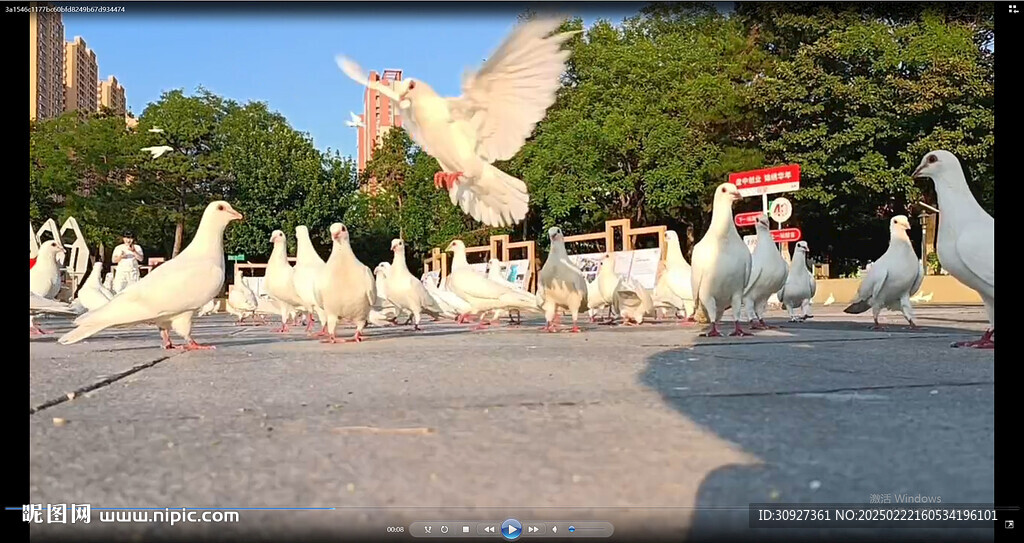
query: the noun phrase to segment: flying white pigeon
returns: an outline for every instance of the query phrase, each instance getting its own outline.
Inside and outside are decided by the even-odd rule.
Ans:
[[[325,263],[311,243],[307,226],[301,225],[296,227],[297,246],[296,255],[296,263],[293,269],[293,283],[296,292],[303,303],[302,308],[307,314],[307,324],[306,331],[311,332],[313,325],[312,316],[315,312],[321,323],[321,330],[317,335],[326,335],[326,316],[324,310],[316,301],[318,296],[316,292],[317,279]]]
[[[495,168],[493,162],[510,158],[520,149],[556,98],[561,76],[570,52],[560,48],[575,31],[551,36],[563,21],[556,19],[536,19],[519,25],[489,58],[478,72],[464,74],[462,86],[463,95],[456,98],[442,98],[425,82],[412,78],[397,82],[395,91],[369,78],[356,63],[342,56],[336,59],[343,72],[358,83],[377,90],[397,103],[402,110],[403,126],[418,145],[441,164],[442,171],[435,174],[435,185],[446,185],[451,201],[475,219],[491,226],[508,226],[521,222],[528,210],[527,187],[522,181]]]
[[[550,252],[539,274],[540,282],[544,288],[544,296],[543,309],[545,314],[546,326],[542,329],[554,333],[559,329],[555,313],[564,309],[570,312],[572,323],[571,333],[579,333],[578,316],[580,310],[587,308],[588,285],[585,277],[576,265],[570,260],[565,247],[564,236],[559,227],[551,227],[548,231],[550,243]]]
[[[154,159],[158,158],[164,154],[168,152],[173,151],[173,148],[169,146],[164,145],[162,146],[153,146],[140,149],[142,150],[151,153],[152,158]]]
[[[394,255],[392,264],[387,272],[386,280],[386,292],[389,300],[398,308],[406,310],[412,313],[414,325],[414,330],[420,330],[421,314],[425,312],[436,320],[441,317],[442,310],[430,295],[421,281],[411,274],[406,264],[405,247],[404,241],[400,239],[393,239],[391,243],[391,249]]]
[[[823,306],[828,306],[832,305],[835,301],[835,299],[833,295],[833,293],[830,293],[827,299],[823,302]]]
[[[361,117],[361,116],[353,112],[350,112],[350,120],[346,121],[346,125],[350,127],[361,127],[366,126]]]
[[[780,290],[785,283],[788,273],[788,266],[774,242],[771,234],[768,216],[763,214],[757,218],[755,225],[758,239],[756,247],[751,257],[752,264],[750,277],[744,291],[744,304],[751,317],[752,327],[758,329],[765,329],[770,328],[765,322],[763,318],[767,308],[769,298]]]
[[[72,309],[69,305],[52,299],[41,297],[30,291],[30,333],[33,335],[40,335],[48,333],[42,330],[34,321],[34,316],[40,314],[51,314],[72,316],[76,315],[76,311]]]
[[[465,244],[460,240],[453,240],[445,249],[453,254],[451,273],[447,277],[446,288],[468,303],[471,309],[462,316],[479,315],[498,309],[536,309],[537,298],[528,292],[515,288],[508,284],[493,281],[471,268],[467,261]],[[479,324],[473,329],[479,329],[490,325],[482,318]]]
[[[237,318],[236,325],[242,324],[247,316],[251,316],[255,319],[259,302],[254,292],[245,284],[241,270],[237,270],[235,274],[233,286],[228,296],[226,304],[226,310]]]
[[[959,281],[978,292],[986,308],[990,326],[980,340],[954,343],[954,347],[994,348],[994,218],[984,210],[973,196],[967,183],[960,162],[951,152],[938,150],[927,154],[913,173],[912,178],[929,178],[933,181],[941,214],[937,235],[937,252],[940,265]]]
[[[874,323],[872,330],[885,330],[878,322],[878,316],[882,308],[901,311],[909,323],[911,328],[917,328],[910,299],[911,294],[919,289],[924,277],[923,265],[917,257],[907,233],[911,227],[908,218],[903,215],[897,215],[890,220],[890,242],[887,250],[874,264],[860,283],[856,296],[853,301],[844,311],[850,314],[862,313],[870,308],[873,314]]]
[[[796,244],[792,257],[786,282],[779,292],[778,297],[788,311],[791,323],[811,318],[810,309],[810,303],[816,292],[816,282],[812,274],[808,271],[806,263],[809,247],[805,241],[801,241]],[[802,314],[798,318],[794,312],[797,307],[802,308]]]
[[[711,329],[702,336],[722,336],[717,327],[726,308],[732,307],[735,320],[735,329],[730,336],[748,336],[752,334],[742,330],[740,326],[743,293],[750,276],[751,266],[751,253],[737,231],[733,219],[732,204],[741,197],[735,185],[724,183],[715,188],[711,223],[706,235],[693,247],[691,285],[695,298],[695,304],[701,304],[712,322]]]
[[[58,343],[71,344],[87,338],[107,328],[145,323],[154,323],[160,328],[164,349],[174,348],[169,335],[171,328],[188,342],[183,348],[187,350],[215,348],[198,344],[191,336],[192,320],[196,312],[221,292],[224,283],[225,259],[223,246],[224,230],[231,221],[243,219],[226,201],[214,201],[206,207],[195,235],[190,244],[175,257],[151,271],[137,282],[128,286],[107,304],[76,319],[77,328],[61,337]]]
[[[283,231],[274,229],[270,238],[273,248],[267,266],[264,279],[267,293],[276,303],[277,311],[282,320],[281,327],[272,331],[286,333],[288,329],[288,320],[295,312],[295,307],[303,307],[305,303],[298,293],[295,288],[293,267],[288,260],[287,249],[287,240]]]
[[[682,310],[686,318],[681,324],[687,324],[694,321],[694,298],[692,290],[692,270],[682,253],[678,236],[674,230],[666,230],[665,235],[667,246],[666,256],[663,269],[659,263],[659,273],[657,277],[654,295],[655,307],[670,308],[677,312]]]
[[[330,228],[333,243],[331,255],[318,274],[316,282],[316,304],[325,312],[327,337],[322,341],[326,343],[338,343],[335,332],[338,320],[343,319],[353,321],[357,327],[352,339],[342,342],[359,342],[363,340],[362,331],[366,325],[372,308],[376,301],[376,293],[373,275],[369,268],[361,263],[352,250],[347,227],[340,223],[333,223]]]
[[[93,267],[88,277],[78,292],[76,300],[80,303],[85,310],[89,311],[97,309],[109,302],[112,297],[105,292],[100,281],[102,274],[103,264],[100,260],[93,264]]]

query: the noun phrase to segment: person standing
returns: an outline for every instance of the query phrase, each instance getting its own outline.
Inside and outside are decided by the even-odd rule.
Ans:
[[[140,277],[139,268],[144,256],[142,248],[135,242],[133,232],[125,231],[122,239],[123,243],[114,248],[112,255],[112,263],[116,265],[113,288],[115,293],[119,293],[128,286],[138,281]]]

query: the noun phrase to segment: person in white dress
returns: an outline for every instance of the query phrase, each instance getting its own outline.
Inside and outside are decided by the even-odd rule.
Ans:
[[[122,239],[123,243],[114,248],[112,255],[112,262],[115,266],[114,282],[113,287],[115,293],[119,293],[128,286],[138,281],[140,276],[139,268],[144,256],[141,246],[135,243],[133,232],[125,232]]]

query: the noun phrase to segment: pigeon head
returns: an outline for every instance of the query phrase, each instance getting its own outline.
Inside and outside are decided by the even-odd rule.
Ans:
[[[456,251],[460,249],[465,251],[465,246],[463,241],[456,239],[449,243],[445,250],[447,252],[452,252]]]
[[[209,204],[204,212],[201,222],[211,221],[217,224],[225,226],[233,220],[243,220],[243,215],[235,210],[228,202],[220,200],[221,201],[215,201]]]
[[[386,275],[390,267],[390,263],[384,262],[380,262],[374,270],[374,275]]]
[[[769,220],[768,215],[762,214],[757,217],[755,224],[755,228],[759,231],[763,229],[764,230],[769,230],[770,228]]]
[[[332,239],[337,242],[347,242],[349,239],[349,233],[346,226],[341,223],[333,223],[330,228],[330,231]]]
[[[490,269],[500,268],[501,264],[500,260],[494,259],[489,259],[488,264]]]
[[[56,241],[51,239],[45,242],[40,246],[39,250],[39,254],[58,255],[58,254],[62,255],[66,252]]]
[[[809,249],[808,245],[806,241],[801,241],[796,244],[795,249],[797,251],[801,251],[805,253],[809,253]]]
[[[391,245],[391,251],[394,252],[398,250],[404,251],[404,240],[396,238],[392,240]]]
[[[400,103],[408,101],[410,102],[415,100],[427,93],[433,90],[425,83],[413,78],[409,78],[401,81],[396,84],[396,90],[400,99]]]
[[[732,206],[730,205],[741,197],[736,186],[730,183],[723,183],[716,188],[714,202],[717,204],[721,203]]]
[[[270,243],[274,244],[286,242],[285,234],[280,230],[274,230],[270,237]]]
[[[907,216],[903,215],[897,215],[891,219],[890,224],[890,230],[898,230],[907,231],[911,229],[911,225]]]
[[[551,227],[548,231],[548,235],[550,240],[554,242],[555,241],[564,241],[564,237],[559,227]]]
[[[941,174],[948,173],[959,172],[962,176],[962,169],[958,160],[953,154],[948,151],[942,150],[936,150],[928,153],[922,158],[921,162],[911,175],[915,179],[920,179],[929,178],[935,180],[940,177],[945,177]]]
[[[673,230],[667,230],[665,233],[665,237],[666,241],[672,242],[673,241],[678,241],[678,237],[677,233]]]

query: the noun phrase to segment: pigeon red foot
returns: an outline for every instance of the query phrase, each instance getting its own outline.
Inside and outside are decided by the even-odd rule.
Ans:
[[[736,322],[734,331],[728,335],[735,337],[742,337],[753,336],[753,334],[745,331],[740,328],[739,322]]]
[[[987,330],[979,340],[973,341],[956,342],[951,345],[953,347],[963,347],[983,349],[994,349],[994,341],[992,337],[994,334],[994,329],[990,330]]]

